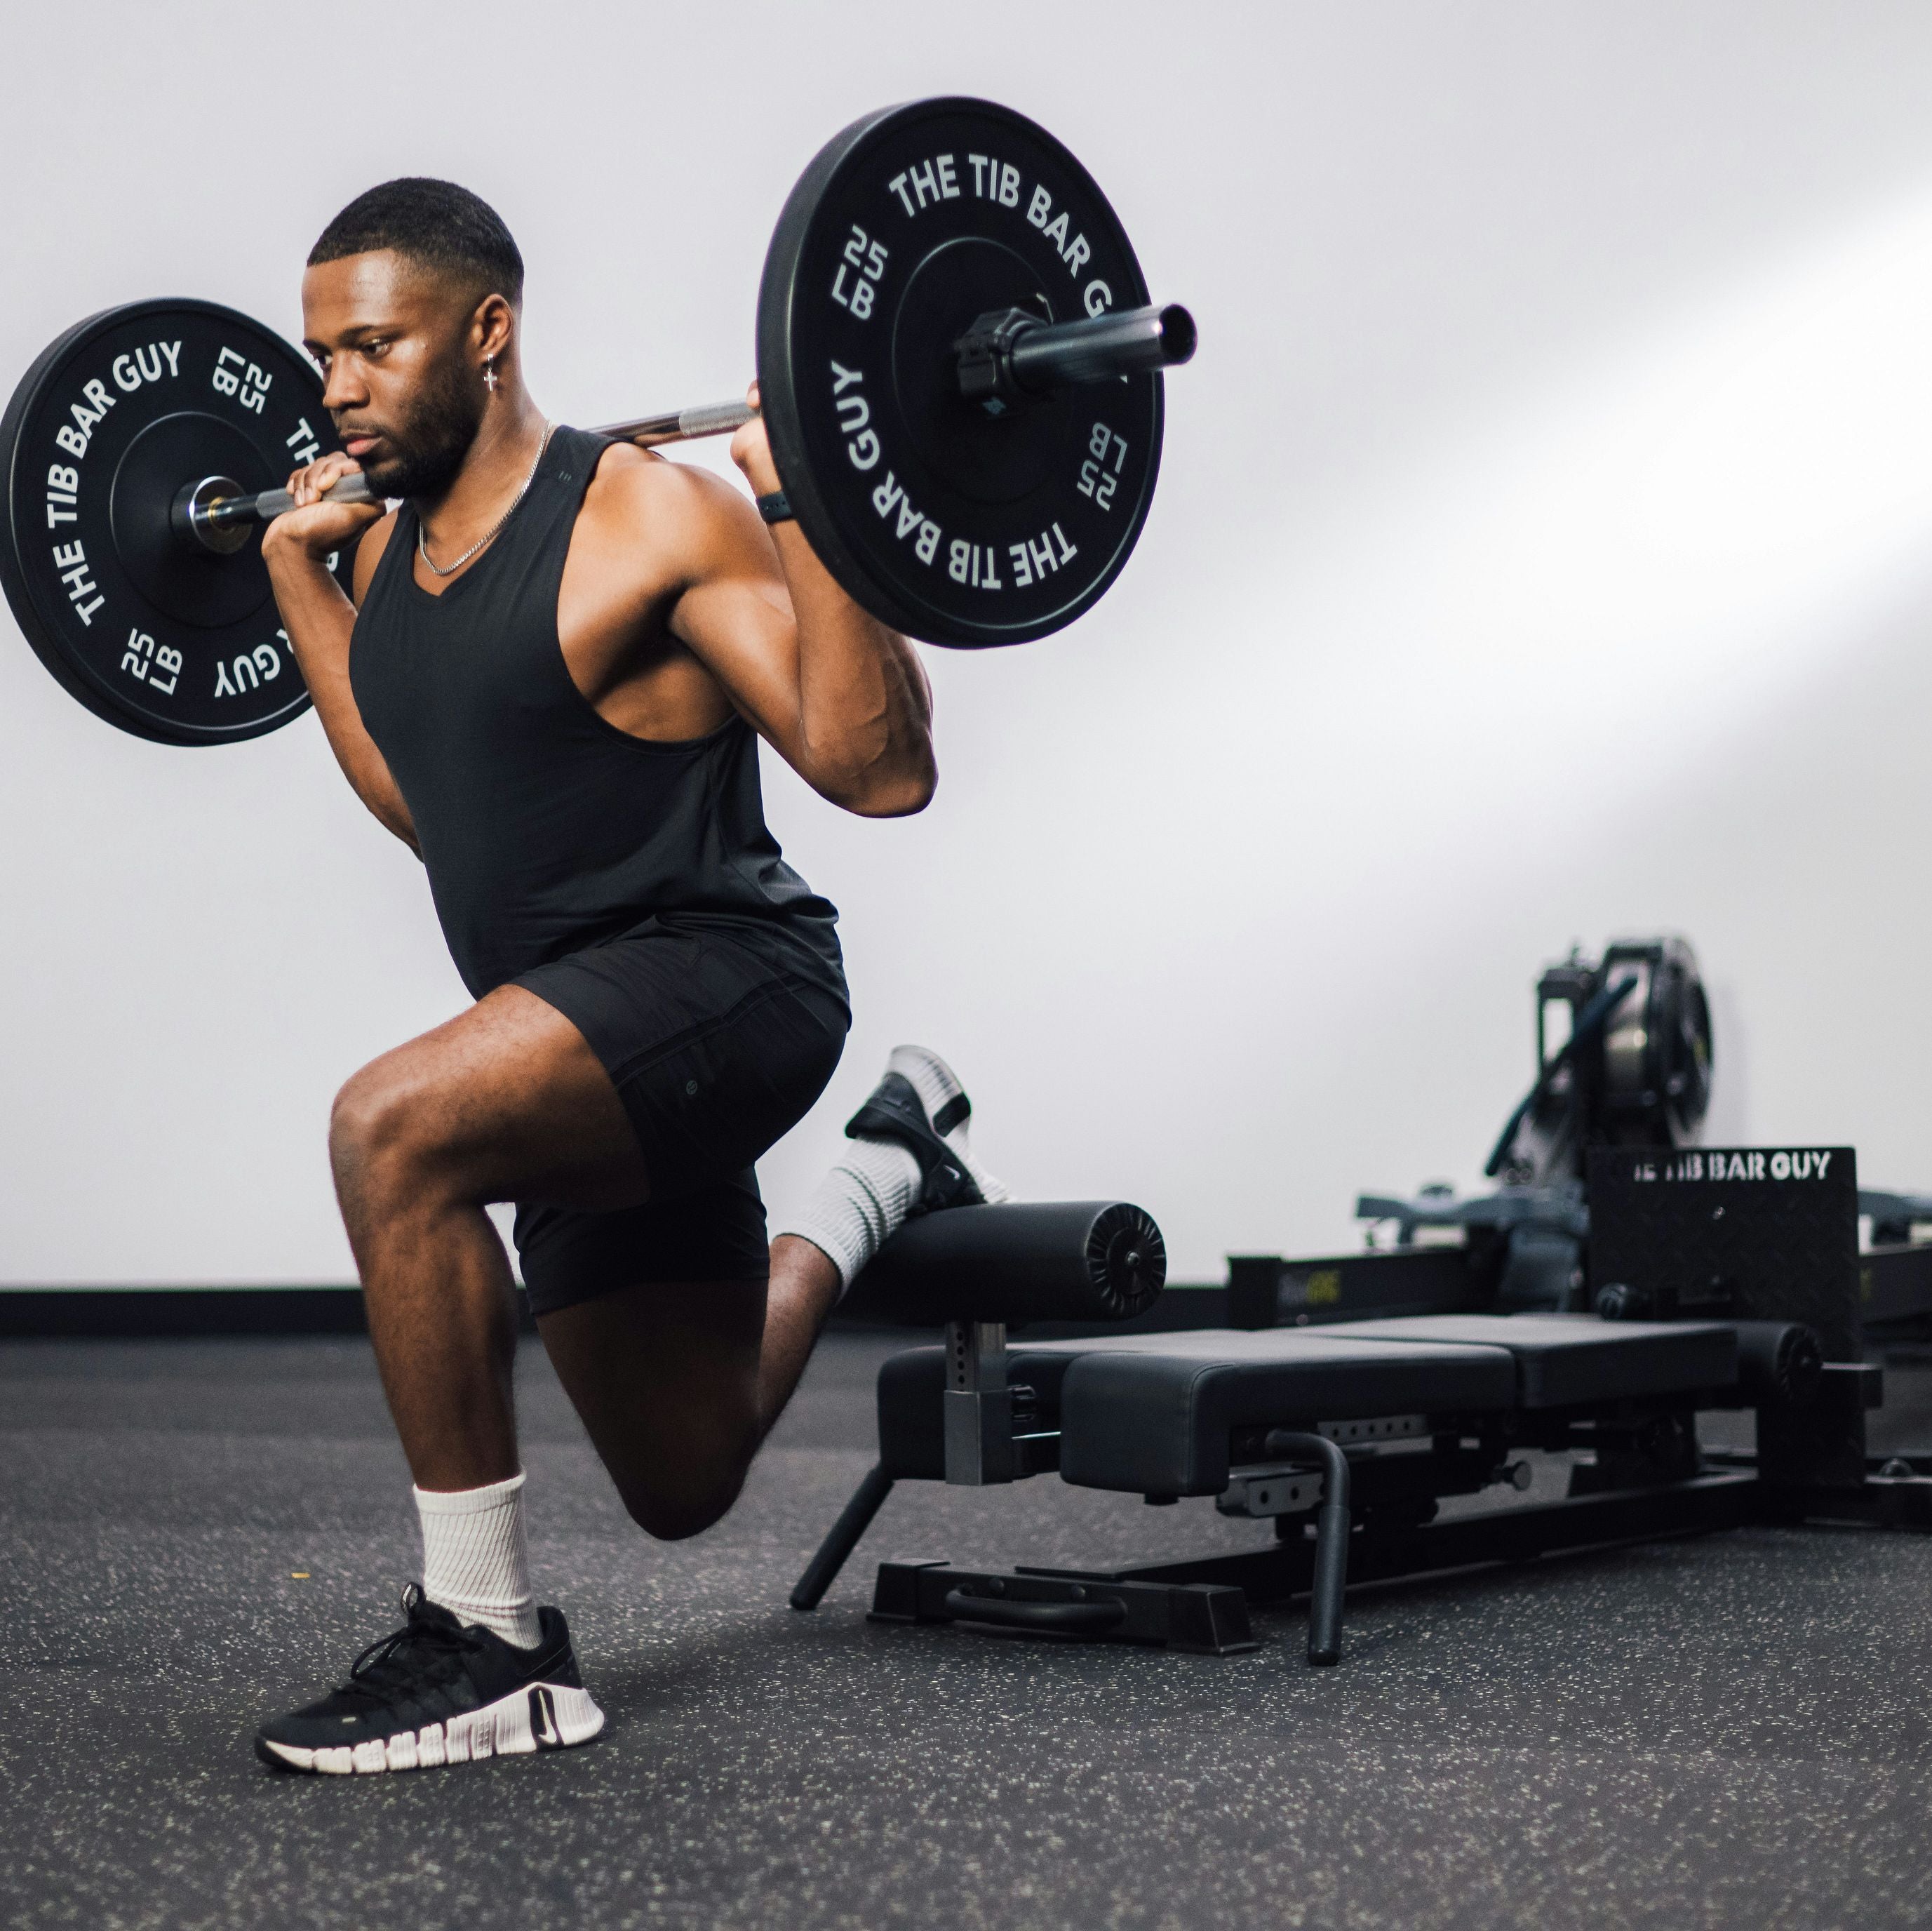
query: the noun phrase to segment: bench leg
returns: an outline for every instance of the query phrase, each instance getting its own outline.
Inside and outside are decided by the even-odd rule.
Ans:
[[[1339,1663],[1342,1651],[1342,1632],[1351,1523],[1349,1473],[1346,1457],[1338,1444],[1322,1436],[1276,1430],[1267,1437],[1268,1453],[1308,1456],[1321,1462],[1325,1475],[1324,1500],[1318,1512],[1316,1542],[1312,1583],[1307,1656],[1311,1665],[1327,1666]]]
[[[867,1473],[818,1550],[789,1596],[790,1605],[796,1611],[814,1610],[895,1486],[895,1479],[885,1473],[881,1465],[874,1465]]]

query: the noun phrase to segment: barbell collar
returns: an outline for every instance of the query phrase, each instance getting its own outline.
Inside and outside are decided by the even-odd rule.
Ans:
[[[232,556],[245,546],[249,537],[248,521],[240,518],[214,521],[215,510],[241,498],[242,485],[229,477],[213,475],[185,485],[177,493],[170,507],[170,523],[177,536],[191,539],[214,554]]]
[[[1153,305],[1064,323],[1048,323],[1021,308],[981,315],[956,344],[962,394],[996,416],[1024,398],[1047,396],[1066,388],[1163,369],[1187,362],[1194,354],[1198,336],[1192,317],[1183,305]]]

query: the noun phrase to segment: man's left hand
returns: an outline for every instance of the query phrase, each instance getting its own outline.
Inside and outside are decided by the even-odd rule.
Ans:
[[[730,455],[747,478],[755,495],[764,496],[778,491],[782,488],[771,454],[766,426],[760,415],[741,426],[734,434],[730,448]],[[754,380],[747,392],[747,402],[754,410],[760,407],[759,386]]]

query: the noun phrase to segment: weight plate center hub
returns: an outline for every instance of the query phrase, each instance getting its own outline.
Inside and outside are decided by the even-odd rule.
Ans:
[[[255,532],[227,556],[184,541],[171,525],[173,501],[184,479],[199,480],[212,472],[199,466],[214,460],[214,470],[232,479],[244,493],[262,488],[260,455],[242,431],[203,411],[182,411],[152,422],[135,436],[116,469],[109,498],[113,545],[132,585],[157,612],[198,629],[224,629],[253,617],[268,605],[272,592]]]
[[[1025,258],[997,242],[968,236],[934,249],[913,271],[896,308],[890,360],[895,399],[920,461],[933,476],[967,500],[991,506],[1022,502],[1051,481],[1054,458],[1067,441],[1067,414],[1076,405],[1076,392],[1066,391],[994,413],[962,396],[952,342],[961,332],[959,316],[1003,308],[1021,308],[1046,321],[1062,319]],[[973,311],[971,305],[984,299],[988,308]]]

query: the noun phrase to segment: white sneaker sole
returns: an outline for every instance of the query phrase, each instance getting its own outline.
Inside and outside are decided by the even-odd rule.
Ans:
[[[493,1755],[527,1754],[581,1744],[601,1732],[605,1719],[586,1689],[555,1684],[527,1685],[497,1702],[424,1728],[350,1746],[310,1749],[264,1739],[268,1749],[294,1770],[323,1774],[368,1774],[441,1767],[487,1760]]]

